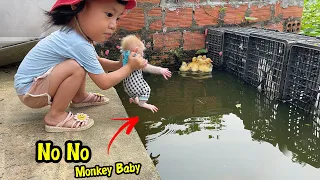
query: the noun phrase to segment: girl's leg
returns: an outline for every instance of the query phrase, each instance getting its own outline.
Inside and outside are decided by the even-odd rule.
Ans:
[[[68,106],[70,102],[78,91],[82,83],[86,73],[84,69],[74,60],[67,60],[57,65],[52,71],[50,77],[50,81],[49,94],[53,99],[50,110],[45,117],[44,120],[47,125],[54,126],[65,119],[67,117],[68,113],[65,111]],[[63,127],[71,127],[74,121],[68,121]]]
[[[86,75],[85,75],[79,89],[78,90],[76,94],[72,100],[70,107],[75,108],[79,107],[83,107],[95,105],[102,105],[108,103],[109,99],[95,93],[88,93],[85,88],[86,86]]]
[[[85,87],[86,83],[86,77],[85,75],[79,89],[76,94],[72,100],[72,102],[77,103],[81,102],[89,95],[86,91]]]

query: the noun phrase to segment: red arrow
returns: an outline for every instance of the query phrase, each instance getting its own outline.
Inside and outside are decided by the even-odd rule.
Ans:
[[[139,120],[138,116],[134,117],[128,118],[112,118],[112,120],[129,120],[124,124],[123,124],[112,138],[109,143],[108,148],[108,153],[109,155],[109,150],[112,143],[118,134],[127,126],[128,126],[127,131],[126,129],[126,134],[129,135],[133,129],[136,124],[137,124]]]

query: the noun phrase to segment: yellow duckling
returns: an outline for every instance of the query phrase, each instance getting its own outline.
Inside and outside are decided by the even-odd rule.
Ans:
[[[213,62],[210,58],[206,58],[208,59],[206,60],[209,65],[209,66],[212,70],[213,67],[212,62]]]
[[[202,72],[204,72],[204,69],[206,65],[206,61],[205,61],[201,59],[199,59],[198,66],[198,70]]]
[[[191,68],[196,64],[197,64],[197,59],[198,58],[194,57],[192,58],[192,62],[188,64],[188,68],[190,69]]]
[[[182,64],[180,68],[179,69],[180,71],[184,72],[189,70],[188,66],[186,62],[182,62]]]
[[[203,59],[202,58],[202,56],[200,54],[197,58],[197,60]]]
[[[193,72],[197,72],[199,70],[199,66],[198,63],[195,63],[191,68],[192,73]]]
[[[206,63],[205,62],[204,60],[206,60],[202,58],[204,57],[200,55],[197,57],[197,61],[199,65],[202,64]]]
[[[207,63],[212,63],[213,62],[210,58],[206,58],[205,61]]]
[[[212,72],[212,68],[211,59],[210,62],[207,58],[205,65],[202,67],[202,71],[207,73]]]
[[[207,71],[209,64],[210,66],[212,61],[209,57],[208,59],[205,55],[203,56],[201,57],[203,58],[198,59],[199,63],[199,71],[203,72],[207,72],[208,70]]]
[[[196,61],[197,59],[198,58],[194,57],[193,56],[192,61]]]

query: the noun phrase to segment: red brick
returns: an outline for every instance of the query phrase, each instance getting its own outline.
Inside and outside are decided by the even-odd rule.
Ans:
[[[180,32],[169,32],[171,33],[161,34],[163,33],[153,34],[153,40],[154,48],[157,49],[162,49],[165,51],[172,49],[174,49],[180,46],[180,40],[182,40],[182,33]]]
[[[150,29],[153,30],[161,30],[162,28],[162,20],[157,20],[153,22],[150,24]]]
[[[119,20],[117,24],[118,27],[121,27],[131,31],[139,30],[143,28],[145,24],[144,14],[143,9],[139,8],[135,8],[124,17]],[[133,17],[135,18],[132,18]]]
[[[282,32],[283,30],[283,22],[279,22],[281,23],[273,24],[271,24],[264,27],[268,29],[273,29],[278,30]]]
[[[248,6],[249,5],[241,5],[240,7],[236,8],[232,7],[231,5],[227,5],[226,8],[226,14],[224,18],[224,23],[227,24],[238,24],[242,22],[243,22],[246,10],[247,10]]]
[[[201,49],[205,47],[205,35],[201,33],[195,32],[184,32],[183,35],[184,44],[183,47],[184,50],[194,50]]]
[[[286,8],[282,8],[280,3],[277,3],[275,9],[275,16],[282,15],[284,19],[286,19],[292,17],[302,17],[303,11],[303,7],[294,6],[290,6]]]
[[[301,29],[301,22],[296,20],[297,21],[292,21],[286,22],[285,29],[286,32],[299,32]]]
[[[165,26],[168,27],[190,27],[192,24],[192,8],[187,8],[183,9],[179,9],[179,12],[177,16],[177,10],[175,11],[170,11],[168,9],[166,15],[165,20]]]
[[[271,16],[271,5],[266,5],[268,6],[264,6],[260,8],[256,6],[251,6],[250,8],[251,12],[250,17],[254,17],[259,19],[252,21],[251,19],[250,22],[263,21],[265,21],[270,20]]]
[[[160,4],[160,0],[139,0],[138,3],[149,3]]]
[[[213,7],[215,8],[208,6],[203,6],[198,9],[195,10],[195,13],[194,18],[198,26],[212,25],[216,25],[218,23],[219,11],[220,7]]]

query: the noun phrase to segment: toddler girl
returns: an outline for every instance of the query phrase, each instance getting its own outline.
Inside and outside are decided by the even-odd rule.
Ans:
[[[54,32],[37,43],[35,47],[28,53],[21,63],[14,78],[14,86],[21,101],[27,106],[31,108],[41,108],[51,104],[49,112],[44,116],[45,128],[47,132],[80,131],[90,128],[95,122],[82,112],[74,115],[65,111],[69,104],[72,107],[81,107],[93,105],[99,105],[107,103],[109,100],[102,95],[97,93],[89,93],[85,91],[85,78],[87,74],[100,89],[105,90],[110,88],[119,83],[127,77],[134,71],[145,67],[148,62],[139,55],[135,53],[137,49],[130,53],[128,63],[124,67],[120,61],[114,61],[101,58],[97,55],[93,45],[94,42],[101,43],[109,39],[116,29],[117,21],[124,11],[136,7],[136,0],[57,0],[50,11],[46,13],[50,18],[52,24],[62,26],[62,28]],[[106,74],[105,71],[114,71]]]

